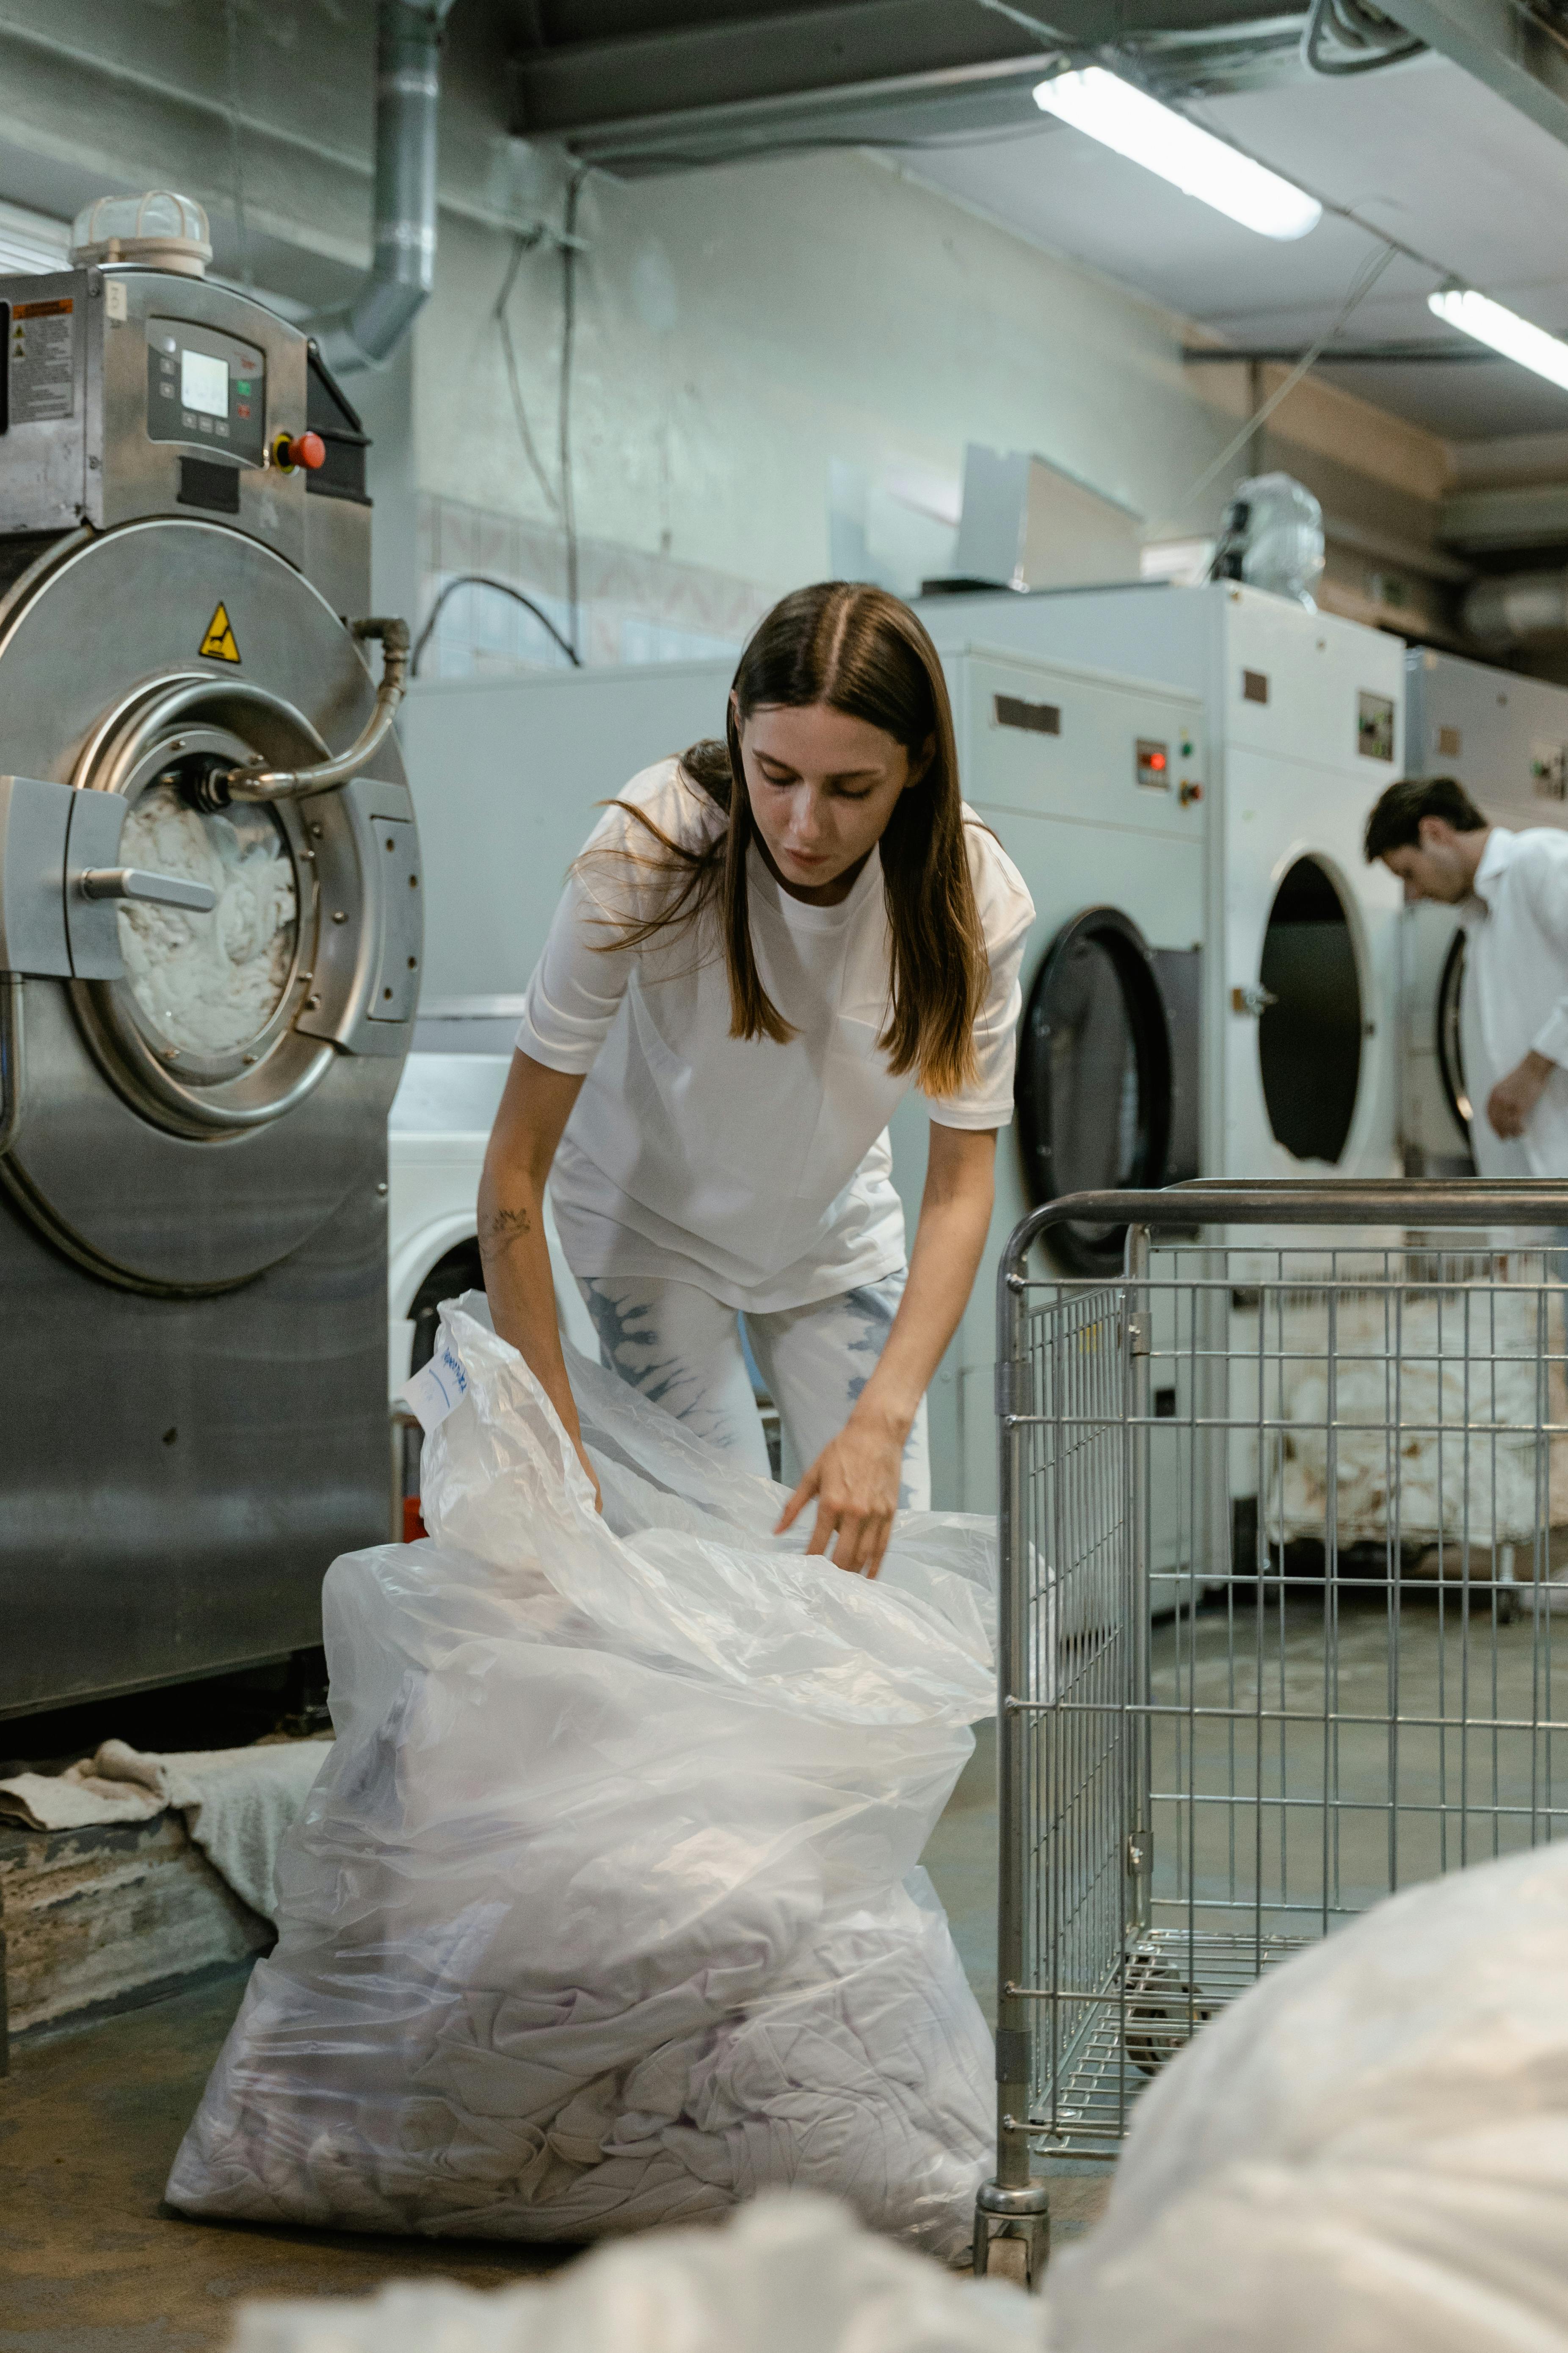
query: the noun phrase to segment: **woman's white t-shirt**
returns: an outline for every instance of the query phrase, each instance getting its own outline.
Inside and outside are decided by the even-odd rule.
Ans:
[[[611,805],[590,837],[585,864],[574,869],[529,987],[517,1048],[549,1069],[586,1075],[554,1160],[550,1194],[564,1252],[575,1275],[657,1277],[693,1283],[725,1304],[761,1313],[805,1305],[883,1278],[905,1262],[903,1208],[891,1182],[887,1122],[912,1080],[891,1074],[877,1043],[888,1018],[890,942],[879,853],[871,855],[845,902],[830,908],[801,902],[779,887],[752,845],[747,871],[751,927],[762,985],[795,1034],[786,1043],[731,1039],[728,974],[713,919],[630,950],[613,944],[619,922],[666,903],[656,841],[626,809]],[[1020,877],[998,842],[965,810],[965,839],[991,973],[974,1034],[978,1076],[958,1093],[929,1102],[934,1122],[961,1129],[994,1129],[1011,1121],[1022,946],[1035,910]],[[696,849],[717,839],[728,820],[671,758],[638,775],[622,795],[671,839]]]

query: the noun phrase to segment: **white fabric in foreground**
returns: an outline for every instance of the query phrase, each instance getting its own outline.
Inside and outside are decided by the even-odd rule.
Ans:
[[[191,1837],[241,1900],[265,1918],[276,1917],[275,1865],[283,1833],[296,1819],[331,1743],[325,1740],[278,1741],[216,1752],[142,1752],[120,1740],[110,1740],[89,1758],[55,1776],[25,1772],[0,1781],[0,1813],[9,1813],[35,1830],[56,1831],[148,1820],[174,1807],[184,1812]]]
[[[1558,1843],[1508,1861],[1468,1869],[1387,1902],[1267,1978],[1179,2053],[1139,2104],[1105,2218],[1081,2246],[1067,2249],[1049,2272],[1051,2353],[1546,2353],[1568,2341],[1568,1847]]]
[[[228,2353],[1039,2353],[1039,2308],[1017,2290],[994,2282],[972,2286],[861,2231],[843,2210],[817,2198],[799,2194],[760,2200],[723,2229],[668,2232],[598,2251],[557,2278],[486,2294],[445,2282],[389,2284],[374,2296],[248,2304],[239,2310]]]
[[[974,2187],[991,2163],[991,2045],[918,1858],[993,1700],[988,1627],[994,1543],[984,1523],[910,1514],[876,1585],[804,1556],[805,1535],[771,1536],[784,1491],[734,1468],[613,1377],[572,1354],[572,1381],[605,1492],[604,1518],[554,1412],[519,1356],[460,1310],[446,1310],[442,1339],[460,1358],[467,1391],[426,1442],[422,1486],[430,1541],[347,1555],[330,1570],[323,1599],[337,1746],[280,1860],[279,1947],[259,1968],[169,2180],[169,2200],[186,2212],[378,2230],[542,2239],[579,2238],[718,2212],[774,2184],[842,2193],[868,2221],[952,2257],[967,2246]]]

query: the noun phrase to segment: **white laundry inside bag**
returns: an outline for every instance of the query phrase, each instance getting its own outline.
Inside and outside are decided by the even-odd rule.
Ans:
[[[324,1601],[336,1744],[279,1864],[280,1943],[261,1965],[170,2177],[168,2199],[184,2212],[387,2231],[568,2240],[720,2212],[767,2187],[792,2184],[838,2193],[869,2223],[952,2260],[968,2248],[974,2189],[993,2165],[993,2052],[919,1855],[993,1703],[994,1529],[952,1514],[907,1514],[876,1584],[804,1556],[805,1532],[773,1537],[784,1491],[735,1468],[613,1377],[571,1353],[572,1381],[605,1498],[602,1519],[561,1424],[521,1358],[471,1314],[447,1308],[437,1349],[453,1402],[426,1440],[421,1483],[430,1539],[345,1556],[328,1574]]]

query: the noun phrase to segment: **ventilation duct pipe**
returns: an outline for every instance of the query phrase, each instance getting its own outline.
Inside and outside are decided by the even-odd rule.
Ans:
[[[1568,635],[1568,572],[1539,571],[1481,580],[1468,594],[1461,612],[1464,628],[1482,642],[1500,648],[1542,637]]]
[[[437,246],[437,173],[440,42],[453,0],[377,0],[376,92],[373,258],[368,276],[349,303],[307,322],[331,370],[341,375],[377,365],[389,357],[432,290]]]

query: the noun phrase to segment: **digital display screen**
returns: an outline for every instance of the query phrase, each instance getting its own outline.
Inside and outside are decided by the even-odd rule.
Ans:
[[[219,418],[228,417],[229,377],[227,361],[185,348],[181,350],[181,402],[184,408]]]

